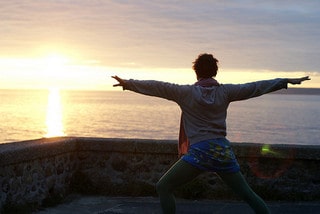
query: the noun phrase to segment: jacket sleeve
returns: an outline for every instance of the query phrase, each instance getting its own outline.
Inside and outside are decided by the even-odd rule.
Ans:
[[[243,84],[228,84],[224,85],[225,89],[229,102],[243,100],[255,97],[285,88],[287,88],[288,79],[278,78],[278,79],[266,80],[254,82]]]
[[[186,85],[182,85],[174,84],[166,82],[150,80],[135,80],[129,79],[131,80],[126,80],[126,85],[122,88],[125,90],[130,90],[141,94],[158,97],[163,98],[174,101],[178,103],[185,97],[190,87]]]

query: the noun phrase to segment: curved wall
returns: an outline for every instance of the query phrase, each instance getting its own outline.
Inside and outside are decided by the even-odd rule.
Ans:
[[[93,138],[62,137],[60,138],[51,138],[5,144],[0,144],[0,207],[7,208],[26,205],[35,207],[48,204],[63,198],[68,194],[75,192],[86,194],[121,195],[130,196],[156,196],[154,185],[161,176],[177,159],[177,148],[176,141],[160,140]],[[269,145],[242,143],[232,143],[234,151],[238,158],[242,172],[253,189],[266,200],[320,200],[320,146],[282,145]],[[238,199],[214,173],[204,173],[192,182],[178,189],[177,196],[182,198],[233,199]]]

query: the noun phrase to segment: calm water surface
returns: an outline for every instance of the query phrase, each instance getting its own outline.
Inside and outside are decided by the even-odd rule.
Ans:
[[[179,107],[173,102],[153,97],[149,97],[125,91],[106,91],[102,92],[90,91],[60,91],[56,90],[46,91],[32,91],[0,90],[1,103],[0,108],[0,143],[4,143],[59,135],[93,137],[130,138],[177,139],[179,127],[180,113]],[[291,95],[269,94],[258,98],[232,103],[229,108],[227,123],[229,140],[236,142],[249,142],[279,144],[293,144],[320,145],[320,95]]]

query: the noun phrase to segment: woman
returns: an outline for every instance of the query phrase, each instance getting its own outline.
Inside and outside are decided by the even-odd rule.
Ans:
[[[304,80],[309,80],[308,76],[300,78],[287,79],[287,78],[260,81],[243,84],[219,84],[214,78],[217,74],[218,68],[217,63],[219,61],[210,54],[200,54],[193,64],[193,68],[196,74],[198,81],[193,85],[180,85],[157,81],[124,80],[116,76],[111,77],[119,82],[113,86],[122,86],[124,90],[129,90],[143,94],[167,99],[176,102],[182,110],[179,141],[179,153],[181,157],[162,177],[157,183],[156,188],[159,195],[162,209],[164,213],[175,213],[175,201],[173,192],[177,187],[190,181],[205,171],[209,171],[214,172],[242,198],[251,206],[256,213],[269,213],[269,210],[264,201],[257,195],[253,191],[249,186],[240,171],[240,167],[230,146],[230,142],[226,138],[226,123],[227,109],[230,102],[248,99],[287,87],[287,83],[294,84],[301,84]]]

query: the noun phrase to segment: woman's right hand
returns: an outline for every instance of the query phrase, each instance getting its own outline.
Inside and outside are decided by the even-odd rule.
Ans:
[[[304,76],[306,77],[298,78],[290,78],[288,79],[288,83],[293,84],[301,84],[303,81],[310,80],[309,76]]]

